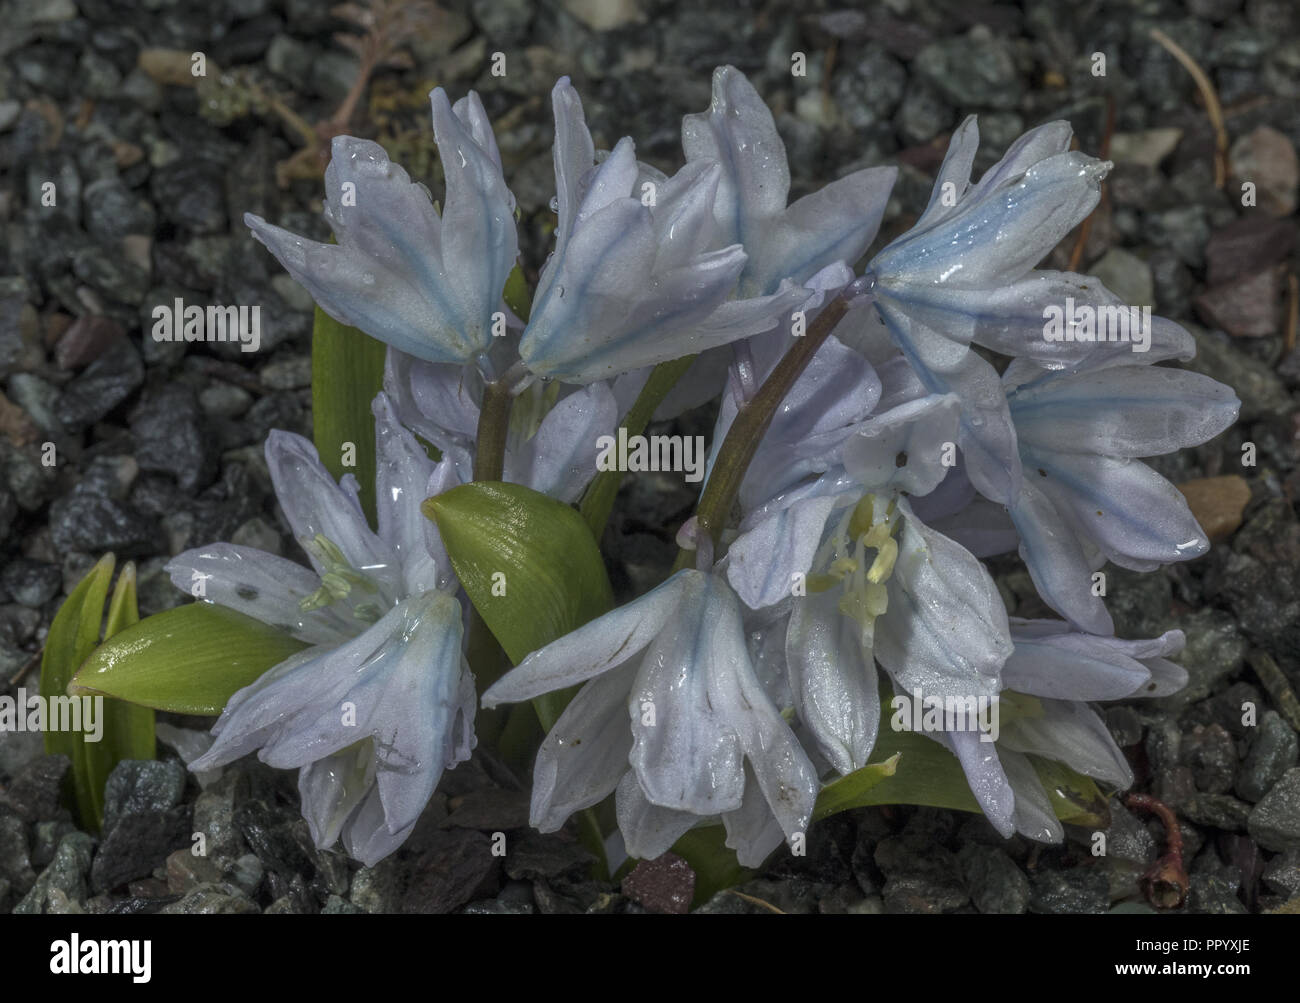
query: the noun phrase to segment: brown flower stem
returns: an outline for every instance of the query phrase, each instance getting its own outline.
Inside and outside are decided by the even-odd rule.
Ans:
[[[798,338],[751,399],[740,408],[721,446],[711,474],[696,511],[696,521],[699,538],[711,540],[716,547],[748,467],[779,406],[825,340],[850,308],[848,296],[842,293],[825,306],[804,335]],[[678,565],[682,567],[683,555],[679,555]]]
[[[1130,792],[1123,801],[1129,809],[1156,815],[1166,829],[1166,851],[1142,877],[1142,886],[1149,902],[1158,908],[1167,909],[1178,908],[1185,902],[1189,888],[1189,881],[1183,859],[1183,840],[1177,819],[1173,811],[1161,801],[1150,795]]]

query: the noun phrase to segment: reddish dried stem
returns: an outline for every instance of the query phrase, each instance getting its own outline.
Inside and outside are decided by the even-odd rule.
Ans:
[[[1157,816],[1166,829],[1166,851],[1143,876],[1142,885],[1149,902],[1158,908],[1167,909],[1178,908],[1185,902],[1190,886],[1183,859],[1183,840],[1177,819],[1171,808],[1151,795],[1135,793],[1125,796],[1125,805],[1132,810],[1138,810]]]

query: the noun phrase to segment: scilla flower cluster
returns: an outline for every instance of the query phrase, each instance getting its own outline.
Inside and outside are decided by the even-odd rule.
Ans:
[[[336,484],[306,439],[274,432],[265,448],[278,499],[311,567],[228,543],[177,556],[170,570],[180,588],[203,575],[207,597],[287,631],[309,646],[231,698],[196,769],[212,768],[254,751],[273,766],[298,769],[304,812],[316,841],[373,864],[403,844],[444,772],[469,757],[476,711],[578,688],[534,756],[531,824],[547,832],[612,795],[625,852],[651,859],[696,825],[721,823],[741,863],[752,865],[807,831],[822,786],[873,763],[893,694],[1008,709],[997,729],[947,725],[923,733],[955,756],[981,809],[998,832],[1054,842],[1063,834],[1033,762],[1050,759],[1117,789],[1133,779],[1092,702],[1174,692],[1186,678],[1172,661],[1184,638],[1118,639],[1094,575],[1108,562],[1139,571],[1200,556],[1209,544],[1179,492],[1140,460],[1209,440],[1237,416],[1232,390],[1200,374],[1156,364],[1193,355],[1188,332],[1158,317],[1144,339],[1044,336],[1044,312],[1067,301],[1112,316],[1122,307],[1095,278],[1034,267],[1095,207],[1108,164],[1071,149],[1069,125],[1054,121],[1028,132],[976,181],[971,176],[980,137],[973,117],[954,133],[927,207],[912,227],[870,257],[896,175],[892,168],[862,169],[788,205],[790,170],[772,116],[744,75],[727,66],[715,71],[711,108],[683,120],[684,165],[671,177],[638,161],[631,138],[597,153],[576,90],[563,78],[553,89],[556,230],[525,320],[505,305],[503,290],[519,256],[514,200],[480,99],[430,96],[446,191],[440,206],[372,141],[339,136],[326,176],[326,215],[336,242],[317,244],[250,214],[247,226],[328,314],[389,346],[384,391],[375,400],[378,526],[367,523],[351,476]],[[679,566],[661,585],[537,649],[479,694],[466,652],[471,605],[422,502],[464,482],[507,480],[573,504],[596,475],[597,439],[615,434],[654,366],[695,356],[674,392],[682,402],[720,401],[699,511],[681,528]],[[1052,619],[1011,618],[983,558],[1018,550]],[[484,438],[484,417],[527,394],[541,418]]]

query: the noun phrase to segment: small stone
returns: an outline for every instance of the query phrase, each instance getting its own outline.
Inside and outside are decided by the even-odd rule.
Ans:
[[[196,856],[191,849],[178,849],[166,858],[167,889],[173,894],[183,894],[199,883],[214,883],[221,880],[221,872],[215,863],[205,856]]]
[[[58,566],[21,557],[14,559],[0,571],[0,585],[19,603],[32,608],[39,608],[58,594],[62,586],[62,573]]]
[[[686,861],[672,853],[667,853],[655,859],[640,861],[630,874],[622,882],[622,890],[629,898],[640,903],[652,913],[685,914],[689,912],[696,881],[695,873]]]
[[[1109,908],[1109,880],[1104,868],[1080,866],[1063,870],[1040,868],[1032,875],[1032,893],[1029,904],[1029,912],[1051,914],[1104,914]]]
[[[106,316],[85,315],[76,319],[66,330],[59,339],[55,354],[56,363],[61,369],[68,370],[79,368],[94,361],[104,354],[105,350],[125,334],[121,325]]]
[[[644,22],[645,17],[641,10],[637,0],[561,0],[564,10],[592,30],[602,32],[617,29],[631,24]]]
[[[237,893],[228,885],[217,883],[199,884],[192,888],[178,901],[164,907],[159,911],[163,914],[183,914],[202,915],[225,914],[254,914],[262,912],[257,905],[247,898]]]
[[[153,172],[150,183],[153,204],[161,208],[167,220],[191,234],[214,234],[223,232],[227,227],[227,216],[221,168],[210,161],[198,158],[182,158]]]
[[[1248,823],[1248,831],[1258,844],[1266,849],[1280,852],[1300,848],[1300,768],[1292,768],[1280,778],[1251,811]]]
[[[25,895],[34,885],[37,875],[33,868],[33,863],[25,825],[22,819],[10,810],[0,807],[0,878],[19,895]]]
[[[1249,751],[1242,762],[1235,784],[1236,793],[1242,798],[1253,803],[1260,801],[1286,772],[1296,766],[1300,749],[1296,733],[1277,712],[1270,709],[1264,711]]]
[[[1124,303],[1137,306],[1150,305],[1154,302],[1154,285],[1150,266],[1138,256],[1120,248],[1112,248],[1088,270]]]
[[[1232,832],[1241,832],[1246,830],[1251,809],[1249,805],[1228,794],[1197,794],[1182,799],[1177,806],[1186,818],[1195,824]]]
[[[1020,81],[1010,49],[1004,41],[982,25],[978,25],[965,35],[947,38],[931,43],[918,54],[913,64],[914,71],[931,83],[952,103],[965,107],[988,107],[1005,109],[1015,107],[1020,95]]]
[[[968,843],[959,850],[958,856],[971,900],[979,912],[986,914],[1020,914],[1026,911],[1030,897],[1030,882],[1006,852],[999,847]]]
[[[1155,168],[1175,149],[1182,137],[1184,131],[1178,128],[1166,127],[1132,132],[1117,132],[1112,137],[1109,157],[1116,163],[1126,163]]]
[[[527,793],[487,787],[451,799],[448,803],[449,815],[440,824],[444,827],[456,827],[491,832],[526,828],[528,824],[529,812],[529,797]]]
[[[558,835],[540,834],[527,829],[520,837],[509,844],[506,860],[506,871],[509,877],[519,880],[577,875],[589,869],[593,858],[582,846]]]
[[[1300,168],[1295,149],[1286,135],[1266,125],[1261,125],[1234,142],[1229,153],[1229,172],[1236,190],[1240,191],[1243,183],[1254,183],[1258,207],[1273,216],[1283,218],[1295,213],[1297,205],[1297,190],[1300,186]]]
[[[1238,422],[1249,422],[1288,413],[1294,406],[1282,380],[1271,367],[1234,347],[1228,338],[1215,335],[1193,324],[1184,322],[1184,326],[1196,338],[1197,356],[1182,366],[1210,376],[1231,387],[1243,403]]]
[[[374,914],[396,913],[400,894],[396,860],[390,856],[373,867],[362,867],[353,877],[349,895],[352,903],[367,913]]]
[[[129,234],[151,235],[155,232],[156,224],[155,212],[148,199],[128,189],[118,177],[113,176],[93,182],[86,187],[83,198],[86,229],[95,237],[106,244],[116,243]]]
[[[66,385],[57,405],[56,412],[59,419],[67,428],[75,430],[86,427],[103,418],[141,386],[144,380],[144,365],[134,344],[124,338],[114,342],[79,375]]]
[[[84,904],[88,895],[86,875],[90,868],[94,842],[91,836],[81,832],[72,832],[61,840],[53,860],[37,879],[31,889],[12,911],[16,914],[37,914],[50,913],[55,907],[66,911],[68,902]]]
[[[1186,498],[1193,515],[1212,542],[1220,542],[1229,538],[1241,525],[1243,512],[1250,499],[1250,487],[1243,477],[1235,475],[1230,475],[1192,480],[1178,485],[1179,490]]]
[[[1280,220],[1257,214],[1249,214],[1214,232],[1206,248],[1207,283],[1212,287],[1223,285],[1243,275],[1255,275],[1286,259],[1295,243],[1297,233],[1295,224],[1288,220]]]
[[[1193,299],[1197,312],[1206,323],[1219,328],[1235,337],[1265,337],[1278,333],[1281,307],[1282,282],[1277,269],[1267,268],[1257,274],[1240,277],[1222,285],[1208,289]]]
[[[282,357],[263,366],[259,373],[259,378],[263,385],[270,389],[279,390],[291,390],[311,386],[311,360],[310,355],[303,354]]]
[[[1220,725],[1212,724],[1208,726],[1197,725],[1184,737],[1181,753],[1184,760],[1192,769],[1195,782],[1199,791],[1209,794],[1224,794],[1231,788],[1237,761],[1236,745],[1231,735]]]
[[[154,471],[172,474],[181,490],[189,494],[211,483],[217,467],[217,458],[212,448],[210,436],[205,433],[203,415],[196,398],[190,388],[177,384],[169,384],[139,405],[131,415],[131,430],[136,442],[136,457],[142,471]]]
[[[0,805],[6,806],[26,822],[32,823],[57,817],[61,811],[61,785],[71,765],[69,759],[62,755],[46,755],[30,761],[14,777],[6,789],[0,792]]]
[[[228,418],[237,418],[248,410],[253,400],[252,395],[241,387],[222,381],[215,380],[200,392],[198,399],[203,412],[211,417]]]
[[[1267,865],[1262,874],[1264,884],[1278,893],[1292,897],[1300,894],[1300,850],[1289,850],[1274,857]]]
[[[1237,896],[1237,888],[1235,883],[1220,876],[1209,874],[1193,874],[1190,878],[1190,887],[1187,905],[1188,912],[1203,914],[1244,914],[1249,912]]]
[[[122,818],[128,815],[168,810],[181,804],[188,776],[183,766],[175,761],[122,760],[114,768],[107,780],[104,793],[104,828],[107,832]]]

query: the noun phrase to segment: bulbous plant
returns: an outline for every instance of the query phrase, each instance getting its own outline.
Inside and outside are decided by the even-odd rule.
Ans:
[[[817,818],[859,804],[920,803],[982,811],[1000,834],[1059,842],[1062,820],[1099,822],[1100,785],[1123,789],[1133,778],[1092,702],[1171,693],[1184,684],[1178,630],[1150,640],[1118,640],[1094,577],[1108,560],[1138,571],[1199,556],[1209,545],[1179,492],[1137,459],[1208,441],[1236,419],[1233,391],[1209,378],[1155,363],[1192,356],[1192,338],[1163,318],[1141,329],[1101,324],[1130,314],[1095,278],[1034,268],[1095,206],[1108,165],[1070,148],[1070,126],[1056,121],[1029,131],[973,183],[978,130],[972,117],[954,133],[928,205],[914,225],[861,264],[878,231],[896,172],[863,169],[789,205],[790,170],[771,115],[743,74],[727,66],[714,73],[712,107],[683,121],[684,166],[671,177],[637,161],[630,138],[599,157],[568,79],[553,89],[556,239],[531,299],[520,289],[513,200],[481,101],[432,93],[434,128],[447,186],[441,208],[372,142],[335,138],[324,209],[337,243],[309,242],[250,214],[247,225],[320,304],[317,334],[387,345],[381,392],[374,396],[375,488],[328,475],[309,442],[273,432],[266,449],[279,500],[312,568],[224,543],[197,548],[171,562],[175,583],[204,601],[142,621],[104,644],[75,685],[167,709],[197,709],[184,691],[203,675],[217,740],[192,766],[207,769],[254,750],[271,765],[297,768],[312,837],[371,864],[402,845],[440,778],[479,742],[533,771],[531,824],[552,832],[577,814],[594,854],[652,858],[677,845],[707,868],[692,829],[715,830],[744,866],[758,866],[785,840],[796,853]],[[687,462],[642,436],[650,416],[721,397],[699,508],[679,531],[680,558],[666,581],[614,610],[597,543],[624,470]],[[983,559],[1018,549],[1044,602],[1061,620],[1011,617]],[[546,735],[528,748],[492,708],[532,700]],[[1044,322],[1069,299],[1100,321],[1063,332]],[[166,667],[185,621],[185,675]]]

